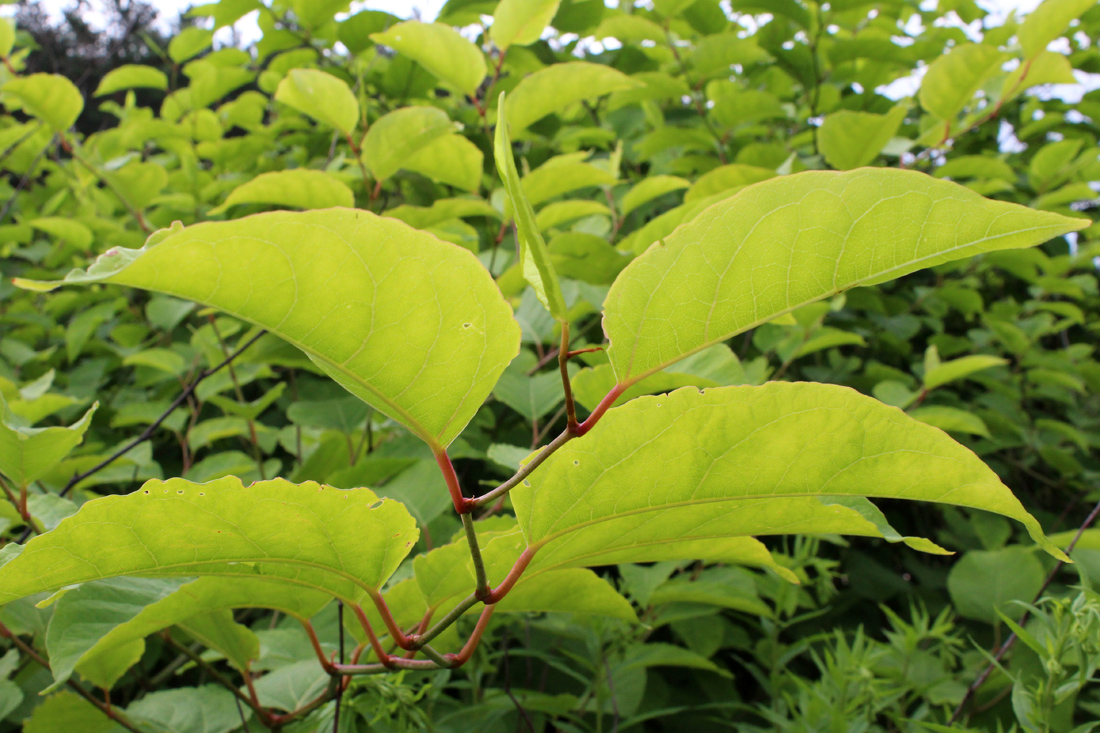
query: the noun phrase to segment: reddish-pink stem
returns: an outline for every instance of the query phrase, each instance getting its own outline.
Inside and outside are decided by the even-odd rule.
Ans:
[[[441,449],[434,454],[444,476],[456,512],[461,515],[468,513],[473,509],[472,500],[463,497],[458,478],[450,458],[444,449]]]

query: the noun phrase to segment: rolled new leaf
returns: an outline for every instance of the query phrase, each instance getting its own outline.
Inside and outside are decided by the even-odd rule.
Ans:
[[[485,400],[508,363],[519,350],[520,329],[494,281],[472,253],[400,222],[355,209],[327,209],[299,213],[273,212],[226,222],[206,223],[154,233],[142,250],[112,249],[85,271],[73,270],[61,283],[16,282],[26,287],[49,290],[63,283],[107,282],[133,286],[203,303],[259,325],[304,351],[326,373],[356,396],[407,427],[436,450],[446,446],[459,434]]]

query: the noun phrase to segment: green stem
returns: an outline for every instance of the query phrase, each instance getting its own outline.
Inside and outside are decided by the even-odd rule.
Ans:
[[[463,513],[461,517],[475,570],[476,584],[474,595],[479,599],[484,600],[490,593],[487,576],[472,516],[468,513]]]

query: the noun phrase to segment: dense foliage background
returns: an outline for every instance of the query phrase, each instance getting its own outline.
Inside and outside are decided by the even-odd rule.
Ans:
[[[492,150],[499,94],[537,77],[542,84],[507,110],[525,188],[563,281],[575,350],[602,345],[599,311],[613,277],[635,256],[710,205],[755,182],[810,169],[907,167],[964,183],[985,196],[1078,216],[1092,215],[1100,174],[1100,92],[1050,87],[1100,75],[1100,11],[1093,1],[1046,0],[1028,26],[1015,17],[994,25],[976,0],[916,4],[907,0],[662,0],[609,7],[595,0],[449,0],[437,22],[456,28],[485,55],[484,80],[438,43],[379,34],[405,20],[336,0],[222,0],[194,8],[172,39],[158,38],[145,5],[125,6],[118,37],[106,44],[73,25],[69,36],[27,11],[0,33],[0,86],[36,71],[68,76],[80,94],[36,76],[41,93],[0,89],[0,201],[0,390],[5,401],[4,430],[78,425],[71,452],[45,468],[21,498],[8,477],[0,524],[4,544],[49,529],[96,495],[132,492],[148,477],[317,480],[341,488],[370,486],[405,503],[424,529],[417,552],[447,543],[461,529],[432,455],[405,431],[338,387],[298,351],[242,322],[166,296],[100,286],[41,294],[15,289],[10,277],[54,279],[114,247],[139,247],[155,229],[284,208],[358,207],[396,218],[473,251],[497,279],[523,327],[523,350],[450,452],[465,486],[494,486],[565,424],[555,325],[521,275]],[[498,615],[471,662],[460,670],[356,678],[341,700],[340,730],[766,730],[783,731],[1092,730],[1100,714],[1100,599],[1089,588],[1100,576],[1100,530],[1081,532],[1070,566],[1058,567],[1004,517],[913,503],[881,504],[899,535],[928,537],[957,554],[927,556],[898,543],[827,536],[768,540],[777,563],[802,581],[794,586],[771,569],[667,563],[606,567],[599,573],[635,607],[640,624],[596,612]],[[1062,547],[1074,540],[1100,498],[1100,384],[1097,226],[1033,249],[990,253],[811,305],[642,382],[643,391],[795,380],[847,384],[947,431],[987,461]],[[246,608],[230,619],[183,622],[79,665],[77,659],[112,628],[112,612],[153,602],[123,582],[102,580],[48,602],[19,601],[0,608],[0,731],[145,730],[183,733],[265,729],[265,719],[226,691],[242,685],[241,653],[262,708],[286,715],[283,731],[332,730],[336,707],[304,630],[278,614]],[[299,109],[273,98],[293,69],[323,69],[358,98],[358,133],[339,132],[340,109]],[[605,355],[583,353],[572,383],[580,406],[592,410],[609,387]],[[254,16],[264,36],[249,47],[212,48],[213,33]],[[346,650],[335,603],[313,620],[326,654]],[[1010,633],[1027,630],[971,696],[968,692]],[[61,657],[77,672],[44,697]],[[411,574],[410,559],[390,584]]]

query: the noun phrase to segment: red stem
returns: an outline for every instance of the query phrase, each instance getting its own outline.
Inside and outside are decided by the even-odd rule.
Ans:
[[[495,604],[505,597],[522,575],[537,551],[537,547],[528,547],[521,554],[505,578],[487,597],[484,602],[489,605]]]
[[[414,648],[410,641],[397,624],[388,607],[380,593],[369,593],[371,599],[378,611],[387,629],[395,643],[401,648],[405,650],[412,650]]]
[[[355,603],[352,608],[367,636],[373,650],[380,663],[388,669],[392,669],[394,660],[385,651],[381,645],[360,605]],[[346,668],[342,665],[336,665],[337,669],[342,670]]]
[[[473,632],[461,650],[457,655],[453,654],[447,654],[443,657],[451,664],[452,668],[461,666],[468,660],[477,646],[492,616],[495,609],[494,605],[488,605],[483,610]]]
[[[617,384],[602,400],[585,421],[578,426],[575,432],[576,437],[585,435],[601,419],[603,415],[628,388],[631,384]]]
[[[458,478],[452,463],[444,448],[434,453],[438,464],[445,478],[455,510],[459,515],[469,513],[473,508],[472,500],[463,497]]]

